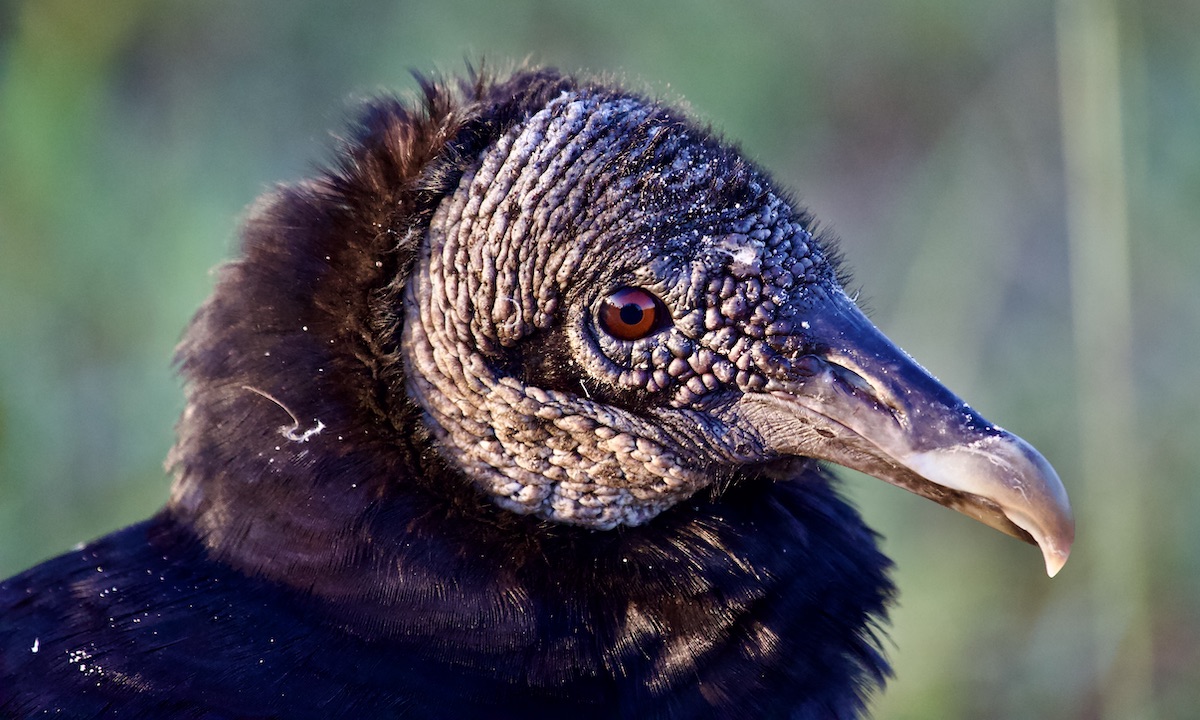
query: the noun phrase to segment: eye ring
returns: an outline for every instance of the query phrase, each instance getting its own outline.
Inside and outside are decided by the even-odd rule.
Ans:
[[[659,299],[644,289],[632,287],[623,287],[605,298],[599,312],[599,325],[606,333],[620,340],[631,341],[641,339],[663,328],[669,319],[669,314]]]

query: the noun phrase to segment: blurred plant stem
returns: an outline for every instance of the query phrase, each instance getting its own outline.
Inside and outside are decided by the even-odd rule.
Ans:
[[[1122,129],[1119,23],[1114,0],[1058,0],[1056,20],[1061,121],[1066,180],[1071,293],[1077,377],[1080,469],[1086,484],[1075,489],[1080,533],[1076,549],[1089,570],[1095,649],[1093,656],[1099,716],[1108,720],[1148,719],[1155,717],[1153,685],[1153,641],[1149,610],[1144,485],[1132,359],[1133,343],[1126,173]]]

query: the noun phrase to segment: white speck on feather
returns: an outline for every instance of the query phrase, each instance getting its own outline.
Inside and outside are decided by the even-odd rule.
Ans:
[[[312,437],[318,434],[324,430],[325,426],[323,422],[314,418],[315,425],[301,433],[297,433],[298,427],[296,426],[280,428],[281,434],[288,440],[299,443],[305,443]]]
[[[300,420],[293,411],[281,401],[268,393],[250,386],[243,385],[242,388],[255,393],[274,403],[287,413],[293,422],[290,426],[285,425],[278,428],[279,433],[286,439],[293,442],[304,443],[327,428],[318,418],[313,418],[314,425],[301,433],[300,428]],[[276,446],[274,450],[280,450],[280,446]]]
[[[40,639],[36,637],[31,648],[31,652],[35,654],[38,653],[40,646]]]

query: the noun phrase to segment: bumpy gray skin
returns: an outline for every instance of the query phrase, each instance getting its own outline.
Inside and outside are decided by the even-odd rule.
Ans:
[[[598,529],[641,524],[718,478],[719,469],[769,459],[748,429],[725,424],[721,410],[730,393],[770,390],[773,375],[803,350],[802,328],[792,322],[804,289],[838,292],[830,266],[803,221],[760,175],[727,150],[660,109],[633,98],[581,90],[564,93],[485,151],[435,212],[414,273],[429,282],[409,284],[403,348],[410,364],[409,388],[429,414],[440,445],[490,497],[507,510]],[[510,377],[502,366],[505,351],[535,333],[550,331],[556,323],[582,379],[567,389],[539,387],[539,378]],[[674,319],[670,327],[637,341],[622,341],[604,332],[596,322],[602,300],[625,285],[642,288],[659,296]],[[608,393],[661,398],[638,412],[588,397]],[[728,205],[731,179],[746,202]]]

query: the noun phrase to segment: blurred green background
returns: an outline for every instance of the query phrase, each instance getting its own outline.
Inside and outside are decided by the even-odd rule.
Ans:
[[[1073,497],[1080,529],[1074,556],[1057,579],[1047,580],[1036,551],[933,504],[863,476],[847,477],[847,490],[885,539],[902,593],[890,630],[897,678],[873,705],[880,718],[1188,718],[1200,713],[1200,244],[1200,2],[1188,0],[981,3],[969,0],[666,2],[470,1],[321,3],[313,1],[33,0],[0,2],[0,577],[156,511],[170,484],[161,467],[183,401],[170,359],[182,327],[212,286],[211,268],[234,251],[237,222],[251,201],[274,182],[298,179],[324,158],[354,99],[381,89],[412,91],[410,70],[460,72],[468,59],[505,67],[525,59],[570,70],[614,72],[634,87],[677,101],[739,143],[840,235],[865,305],[888,334],[983,413],[1036,444],[1058,469]]]

